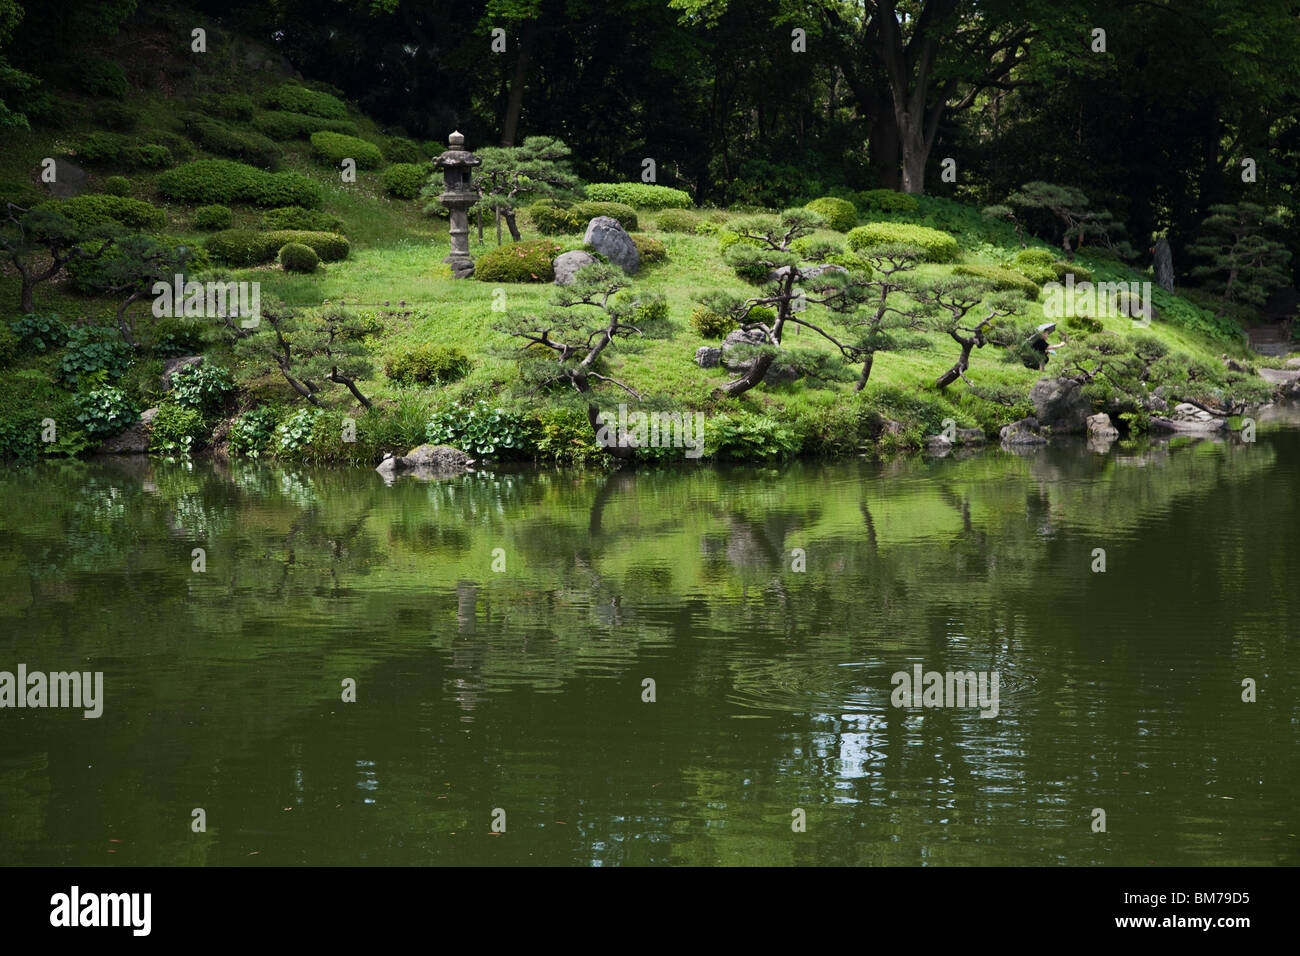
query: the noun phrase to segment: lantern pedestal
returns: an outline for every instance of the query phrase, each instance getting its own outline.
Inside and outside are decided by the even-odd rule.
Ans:
[[[450,253],[443,261],[451,266],[454,277],[460,279],[472,277],[475,265],[469,251],[469,228],[468,211],[478,200],[478,192],[471,187],[472,169],[482,161],[464,148],[465,139],[462,133],[454,132],[448,138],[449,149],[433,160],[434,165],[444,170],[445,191],[439,195],[439,202],[449,211],[450,219],[449,235],[451,248]]]

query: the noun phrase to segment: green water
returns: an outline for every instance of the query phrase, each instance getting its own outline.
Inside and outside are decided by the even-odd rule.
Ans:
[[[368,470],[308,470],[261,464],[50,463],[0,472],[0,669],[103,671],[103,716],[65,709],[0,709],[0,864],[1298,864],[1294,794],[1300,766],[1295,597],[1300,581],[1300,430],[1261,431],[1257,443],[1178,443],[1092,452],[1081,443],[1020,456],[995,449],[967,458],[719,470],[704,466],[650,473],[493,472],[429,484],[405,478],[390,487]],[[999,711],[891,706],[891,674],[923,668],[999,673]],[[1242,702],[1243,678],[1257,681],[1257,703]],[[1094,807],[1106,811],[1106,832],[1093,832]],[[193,571],[193,548],[205,549],[206,571]],[[344,679],[356,681],[356,702],[342,701]],[[193,832],[193,809],[205,810],[206,831]],[[1095,548],[1105,549],[1106,572],[1093,572]],[[495,809],[505,812],[505,833],[492,832]]]

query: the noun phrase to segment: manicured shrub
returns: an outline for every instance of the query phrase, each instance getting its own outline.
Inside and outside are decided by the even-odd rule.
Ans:
[[[660,214],[656,220],[656,226],[659,231],[669,233],[693,233],[696,229],[696,219],[687,212],[679,209],[669,209]]]
[[[700,306],[694,310],[690,318],[690,325],[698,334],[707,339],[722,339],[736,327],[736,323],[730,316],[711,310],[704,306]]]
[[[482,281],[497,282],[550,282],[554,280],[553,258],[564,250],[560,244],[550,240],[533,240],[505,244],[489,251],[476,260],[474,278]]]
[[[321,188],[316,182],[297,172],[268,173],[246,164],[228,160],[198,160],[165,172],[157,178],[158,187],[163,196],[180,201],[210,204],[225,204],[242,201],[264,206],[279,207],[294,205],[314,208],[320,205],[322,197]]]
[[[110,223],[115,223],[134,229],[160,230],[166,226],[166,213],[144,201],[122,196],[85,193],[50,205],[72,222],[83,228]]]
[[[269,230],[295,230],[342,233],[342,220],[335,215],[321,211],[304,209],[298,206],[289,206],[266,210],[260,221],[259,228]]]
[[[1039,248],[1021,249],[1015,256],[1015,261],[1018,266],[1025,265],[1041,266],[1051,268],[1056,260],[1051,251]]]
[[[581,220],[574,209],[560,206],[552,202],[543,200],[526,207],[525,211],[536,229],[544,235],[580,232],[585,225],[585,220]]]
[[[631,206],[618,202],[590,201],[576,204],[571,210],[580,223],[579,231],[584,230],[591,219],[601,216],[607,216],[618,221],[626,231],[631,232],[637,230],[637,214]]]
[[[996,266],[972,264],[955,266],[953,270],[953,275],[974,277],[990,282],[996,290],[1018,290],[1024,292],[1030,298],[1038,298],[1041,286],[1018,272]]]
[[[95,131],[86,134],[73,143],[72,152],[82,161],[93,164],[110,164],[132,168],[160,169],[171,165],[174,161],[172,151],[165,146],[156,144],[145,144],[119,133]]]
[[[96,121],[107,129],[119,132],[127,132],[132,130],[138,125],[139,115],[135,109],[123,103],[107,102],[96,103],[95,109]]]
[[[827,228],[840,232],[847,232],[857,224],[858,214],[856,207],[849,200],[833,197],[821,197],[806,204],[805,208],[821,216]]]
[[[102,192],[108,195],[123,197],[129,196],[130,192],[130,181],[126,176],[110,176],[105,179],[102,185]]]
[[[918,211],[918,199],[913,195],[888,189],[876,189],[862,192],[858,194],[858,206],[863,209],[876,210],[888,213],[912,213]]]
[[[394,136],[387,139],[383,147],[384,158],[388,163],[418,165],[422,163],[422,158],[419,146],[415,141],[402,137]]]
[[[91,95],[120,99],[125,96],[129,88],[126,76],[122,68],[116,62],[97,56],[89,56],[81,60],[77,75],[78,84],[83,91]]]
[[[642,264],[650,264],[667,261],[667,250],[661,241],[642,234],[632,234],[630,237],[636,246]]]
[[[203,416],[197,409],[181,406],[167,400],[159,406],[150,428],[150,452],[164,454],[188,454],[192,449],[202,445],[208,432]]]
[[[1056,281],[1065,282],[1067,274],[1073,274],[1075,283],[1089,282],[1093,281],[1093,273],[1085,267],[1077,263],[1061,262],[1053,262],[1053,267]]]
[[[382,163],[382,155],[379,148],[373,144],[354,136],[326,131],[311,133],[310,139],[315,155],[332,165],[338,165],[345,159],[353,159],[359,169],[377,169]]]
[[[84,432],[93,440],[117,434],[138,420],[139,416],[138,410],[122,389],[111,386],[102,386],[77,395],[74,400],[77,411],[76,420]]]
[[[293,230],[280,230],[265,232],[243,229],[231,229],[215,233],[205,241],[205,248],[212,260],[230,266],[254,266],[272,261],[284,245],[294,243],[305,245],[312,249],[321,260],[334,261],[346,258],[350,250],[350,245],[345,237],[334,233]]]
[[[1102,331],[1104,327],[1100,320],[1090,316],[1082,315],[1067,315],[1064,319],[1064,324],[1069,328],[1084,333],[1098,333]]]
[[[270,108],[330,119],[344,119],[347,114],[346,106],[342,101],[327,93],[315,91],[292,83],[286,83],[269,91],[264,98],[264,104]]]
[[[429,178],[431,169],[427,164],[410,162],[397,162],[384,170],[381,176],[381,182],[386,192],[395,198],[408,200],[417,198],[422,188]]]
[[[847,243],[852,250],[859,251],[882,245],[895,244],[904,244],[918,247],[923,250],[925,260],[932,262],[951,262],[958,254],[957,240],[948,233],[908,223],[876,222],[854,228],[847,234]]]
[[[247,122],[252,120],[257,110],[252,98],[242,93],[209,94],[200,95],[197,99],[198,106],[205,112],[239,122]]]
[[[278,260],[284,272],[303,273],[314,273],[320,264],[320,258],[311,247],[300,243],[288,243],[281,247],[278,253]]]
[[[194,218],[194,228],[207,231],[227,229],[231,227],[233,219],[232,211],[225,205],[206,205],[196,208]]]
[[[470,360],[463,352],[456,348],[438,345],[417,345],[405,351],[389,357],[385,364],[385,373],[391,380],[407,385],[422,384],[443,384],[459,380],[467,374],[471,366]]]
[[[193,139],[207,151],[243,161],[262,169],[277,169],[280,163],[281,149],[275,142],[261,133],[237,129],[218,120],[193,113],[182,114],[182,120]]]
[[[586,196],[590,201],[620,203],[640,209],[658,210],[670,208],[690,209],[694,206],[689,194],[681,190],[647,183],[599,183],[587,185]]]
[[[306,139],[313,133],[320,131],[327,131],[351,135],[355,135],[359,130],[353,121],[326,119],[301,113],[270,110],[256,114],[252,122],[253,127],[260,133],[278,142],[296,139]]]

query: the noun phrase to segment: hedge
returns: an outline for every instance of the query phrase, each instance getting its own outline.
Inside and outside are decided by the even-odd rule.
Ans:
[[[277,169],[280,163],[281,149],[275,142],[261,133],[239,130],[217,120],[208,118],[195,113],[184,113],[181,119],[194,141],[208,151],[241,160],[264,169]]]
[[[912,213],[917,212],[919,205],[917,198],[911,194],[903,193],[888,189],[876,189],[858,193],[858,207],[887,212]]]
[[[343,102],[330,94],[311,90],[291,83],[286,83],[267,92],[264,98],[265,105],[271,108],[329,119],[344,119],[347,115],[347,108]]]
[[[130,168],[146,168],[155,169],[170,166],[174,160],[172,153],[166,146],[155,144],[145,144],[121,134],[101,131],[95,131],[74,142],[72,150],[79,159],[91,163],[109,163]]]
[[[820,215],[828,228],[840,232],[847,232],[857,224],[858,218],[858,212],[853,203],[843,199],[832,197],[821,197],[806,204],[805,208]]]
[[[907,223],[885,222],[875,222],[854,228],[847,234],[847,242],[851,250],[858,251],[889,244],[904,244],[920,247],[923,251],[923,259],[932,262],[951,262],[958,254],[957,240],[951,235],[942,231]]]
[[[553,259],[564,249],[559,243],[549,240],[533,240],[505,244],[489,251],[476,260],[474,278],[481,281],[496,282],[550,282],[554,280]]]
[[[396,198],[409,200],[417,198],[431,173],[431,167],[427,164],[419,163],[397,162],[385,169],[381,175],[381,182],[386,192]]]
[[[283,246],[292,242],[308,246],[324,261],[334,261],[346,258],[351,248],[346,237],[333,233],[296,230],[281,230],[266,232],[242,229],[232,229],[215,233],[205,241],[205,248],[213,260],[232,266],[250,266],[263,264],[274,260]]]
[[[356,124],[350,121],[326,119],[300,113],[280,111],[264,111],[254,117],[252,124],[257,131],[277,141],[309,138],[312,133],[320,131],[328,131],[351,135],[355,135],[358,130]]]
[[[359,169],[377,169],[383,161],[380,149],[373,144],[354,136],[327,131],[319,131],[311,134],[310,139],[315,155],[333,165],[337,165],[346,159],[353,159]]]
[[[681,190],[652,184],[640,183],[599,183],[587,185],[586,195],[589,200],[600,202],[615,202],[641,209],[658,210],[670,208],[690,209],[694,205],[689,194]]]
[[[83,228],[110,223],[116,223],[134,229],[160,230],[166,226],[166,215],[164,211],[144,201],[132,198],[107,194],[82,194],[50,205],[72,222]]]
[[[390,163],[411,164],[420,164],[423,160],[419,145],[413,140],[398,136],[388,137],[383,147],[384,159]]]
[[[249,165],[229,160],[198,160],[165,172],[158,177],[157,185],[163,195],[176,200],[206,204],[226,204],[243,201],[263,206],[279,207],[293,205],[311,208],[319,206],[322,200],[322,190],[316,182],[297,172],[268,173]]]
[[[292,230],[343,233],[342,220],[335,215],[321,211],[310,210],[297,206],[287,206],[267,210],[260,219],[259,228],[265,230]]]
[[[996,266],[975,264],[973,265],[960,265],[953,268],[953,276],[966,276],[985,280],[991,283],[996,290],[1020,290],[1032,299],[1037,299],[1041,286],[1018,272]]]

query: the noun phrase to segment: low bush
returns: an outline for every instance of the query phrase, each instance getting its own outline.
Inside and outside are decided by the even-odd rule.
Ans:
[[[82,161],[93,164],[108,164],[130,168],[160,169],[170,165],[175,161],[172,152],[168,147],[159,144],[143,143],[119,133],[95,131],[86,134],[73,143],[72,152]]]
[[[512,410],[479,401],[471,405],[458,403],[439,410],[430,418],[425,432],[428,443],[452,446],[475,458],[501,458],[520,457],[529,447],[529,430],[522,415]]]
[[[144,201],[117,195],[84,193],[71,198],[55,202],[50,205],[72,222],[83,228],[110,223],[116,223],[133,229],[160,230],[166,226],[166,215],[164,211]]]
[[[238,129],[218,120],[195,113],[184,113],[182,119],[187,131],[197,144],[209,152],[243,161],[262,169],[272,170],[278,168],[281,158],[281,148],[270,138],[258,132]]]
[[[102,184],[102,192],[108,195],[120,197],[127,197],[130,193],[130,182],[128,178],[124,176],[117,175],[107,177]]]
[[[264,104],[272,109],[285,111],[330,119],[344,119],[347,115],[346,105],[339,99],[327,93],[311,90],[293,83],[285,83],[267,92],[263,100]]]
[[[410,200],[418,198],[421,190],[430,177],[431,169],[427,164],[410,162],[397,162],[385,169],[381,175],[381,182],[384,189],[389,195],[399,199]]]
[[[847,242],[851,250],[859,251],[882,245],[901,244],[916,246],[923,250],[925,260],[932,262],[951,262],[958,256],[957,240],[950,234],[934,229],[907,223],[887,222],[875,222],[854,228],[847,234]]]
[[[253,127],[258,132],[278,142],[296,139],[307,139],[312,134],[319,131],[328,131],[354,136],[359,130],[353,121],[327,119],[296,112],[270,110],[257,113],[252,122]]]
[[[343,235],[330,232],[302,230],[276,230],[262,234],[267,242],[273,244],[276,254],[284,244],[291,243],[301,244],[309,247],[325,262],[339,261],[347,258],[350,252],[350,243]]]
[[[697,220],[686,211],[677,209],[669,209],[660,214],[656,220],[656,227],[659,231],[669,233],[692,233],[696,231]]]
[[[284,272],[307,274],[315,272],[320,264],[320,258],[311,247],[300,243],[288,243],[280,248],[277,259]]]
[[[171,390],[169,400],[178,406],[197,410],[206,418],[217,413],[235,386],[228,370],[214,363],[204,362],[185,366],[171,374]]]
[[[524,211],[537,230],[545,235],[550,235],[580,232],[585,225],[585,220],[580,219],[575,209],[561,206],[555,203],[543,200],[526,207]]]
[[[121,99],[126,95],[129,85],[124,70],[115,62],[100,56],[89,56],[82,59],[77,70],[77,81],[80,88],[91,96]]]
[[[140,416],[138,410],[123,390],[112,386],[102,386],[85,391],[75,397],[76,421],[89,438],[98,439],[117,434],[136,422]]]
[[[68,327],[56,314],[29,314],[10,323],[10,329],[18,339],[18,346],[21,351],[41,353],[61,347],[68,342],[70,331]]]
[[[637,214],[631,206],[618,202],[590,201],[576,204],[572,208],[572,212],[579,222],[579,231],[583,231],[591,219],[602,216],[606,216],[617,220],[627,232],[631,232],[637,230]]]
[[[278,416],[275,410],[267,406],[261,406],[247,411],[235,418],[228,434],[228,448],[231,453],[243,457],[258,458],[270,447],[278,422]]]
[[[1067,275],[1073,275],[1075,284],[1093,281],[1093,274],[1091,270],[1077,263],[1063,262],[1053,262],[1054,277],[1056,281],[1065,282]]]
[[[385,374],[392,380],[405,385],[445,384],[459,380],[467,374],[471,367],[471,362],[465,354],[457,348],[438,345],[417,345],[407,350],[389,357],[385,364]]]
[[[100,327],[85,326],[72,329],[68,337],[65,351],[59,361],[59,379],[66,388],[77,389],[87,382],[94,381],[103,384],[114,382],[126,371],[130,358],[128,347],[114,331]]]
[[[257,112],[256,104],[248,95],[241,93],[214,94],[210,93],[197,97],[197,104],[202,111],[238,122],[250,122]]]
[[[157,184],[160,192],[168,198],[186,202],[208,204],[227,204],[241,201],[269,207],[299,206],[314,208],[321,204],[322,190],[316,182],[298,172],[269,173],[244,163],[216,159],[194,161],[163,173],[158,177]]]
[[[997,290],[1019,290],[1032,299],[1036,299],[1040,292],[1040,285],[1018,272],[996,266],[973,264],[956,266],[953,270],[954,275],[971,277],[986,280]]]
[[[639,209],[658,210],[672,208],[690,209],[694,205],[689,194],[681,190],[652,184],[640,183],[599,183],[587,185],[586,190],[586,197],[591,201],[620,203]]]
[[[328,131],[319,131],[311,134],[310,139],[315,155],[329,164],[337,167],[344,159],[353,159],[359,169],[377,169],[383,161],[380,149],[373,144],[354,136]]]
[[[275,259],[282,247],[287,244],[295,243],[309,246],[322,261],[336,261],[346,258],[350,250],[350,245],[345,237],[334,233],[296,230],[280,230],[264,232],[242,229],[232,229],[215,233],[206,240],[205,247],[213,261],[232,266],[249,266],[267,263]]]
[[[863,209],[891,213],[915,213],[918,209],[918,199],[913,195],[888,189],[875,189],[858,193],[858,206]]]
[[[387,137],[383,147],[383,156],[387,162],[395,164],[422,165],[422,155],[418,144],[413,140],[397,136]]]
[[[773,417],[741,413],[719,415],[707,420],[705,445],[707,454],[714,458],[746,460],[781,459],[797,455],[802,448],[802,438],[796,430]]]
[[[150,428],[150,452],[167,455],[176,454],[185,455],[203,444],[208,432],[203,415],[196,409],[165,401],[159,406]]]
[[[490,282],[550,282],[554,280],[553,259],[564,249],[560,244],[551,240],[532,240],[505,244],[489,251],[476,260],[474,278]]]
[[[233,221],[233,215],[229,207],[222,205],[207,205],[196,208],[194,218],[194,227],[199,230],[210,231],[229,229]]]
[[[806,204],[805,208],[820,215],[827,228],[840,232],[847,232],[857,224],[858,218],[858,213],[854,204],[844,199],[832,197],[822,197]]]
[[[667,250],[661,241],[642,234],[632,234],[630,237],[636,246],[641,264],[652,264],[667,261]]]
[[[266,230],[293,230],[337,233],[342,234],[342,220],[335,215],[322,211],[305,209],[299,206],[287,206],[267,210],[261,217],[259,228]]]
[[[698,334],[707,339],[722,339],[737,326],[731,316],[711,310],[702,306],[694,310],[689,321],[691,326]]]

